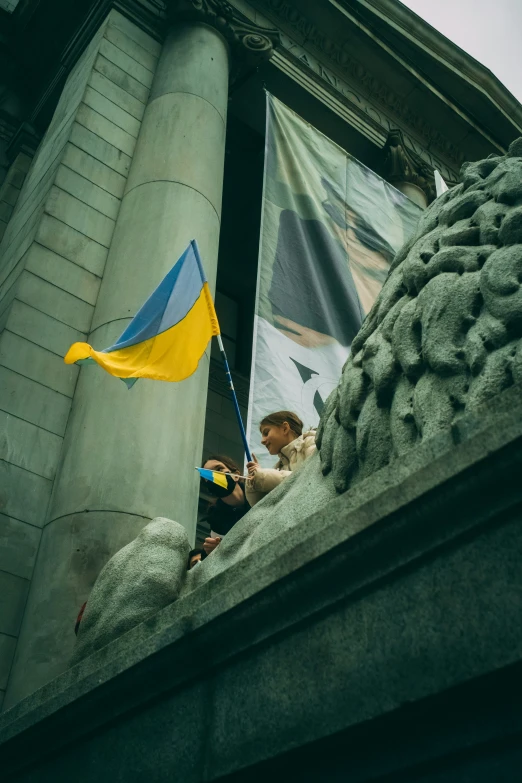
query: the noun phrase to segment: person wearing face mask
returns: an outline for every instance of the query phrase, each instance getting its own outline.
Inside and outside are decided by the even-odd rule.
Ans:
[[[210,537],[206,538],[203,544],[204,551],[208,555],[218,546],[222,539],[231,529],[247,512],[250,508],[245,496],[245,482],[240,478],[241,470],[237,464],[229,457],[224,455],[211,455],[202,466],[209,470],[222,472],[230,475],[228,487],[224,488],[202,479],[205,492],[214,496],[216,500],[210,502],[206,518],[210,525],[211,529]]]
[[[190,551],[188,559],[187,570],[190,570],[201,563],[206,557],[206,552],[202,549],[197,548]]]
[[[246,498],[250,506],[254,505],[284,480],[292,472],[299,468],[315,451],[315,428],[303,433],[303,423],[297,415],[290,411],[279,411],[264,417],[260,424],[261,442],[272,456],[278,455],[279,459],[273,469],[262,468],[254,457],[253,461],[247,463],[249,477],[245,489]]]

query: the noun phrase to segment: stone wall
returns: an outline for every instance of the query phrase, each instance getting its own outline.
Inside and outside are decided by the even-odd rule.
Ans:
[[[127,174],[140,162],[135,147],[161,46],[119,14],[112,11],[71,74],[9,226],[3,246],[7,249],[1,275],[4,319],[2,365],[16,391],[23,386],[25,396],[18,394],[18,407],[0,405],[16,427],[4,451],[14,489],[10,497],[10,521],[4,532],[19,560],[24,546],[15,541],[15,533],[31,531],[34,539],[30,565],[24,578],[24,593],[17,607],[16,633],[20,628],[20,640],[13,661],[4,709],[61,671],[74,644],[74,619],[105,562],[149,521],[143,514],[119,512],[126,503],[106,498],[95,486],[90,503],[81,497],[78,514],[66,514],[59,504],[60,486],[81,485],[83,469],[90,490],[95,484],[91,470],[83,458],[64,479],[68,445],[80,441],[73,419],[86,436],[86,452],[101,455],[111,464],[121,463],[123,454],[136,449],[135,439],[127,449],[118,436],[109,398],[114,392],[121,410],[121,385],[93,368],[85,370],[78,385],[79,368],[63,365],[63,356],[72,341],[88,339],[105,345],[92,316],[103,297],[103,286],[111,290],[134,289],[134,274],[115,287],[110,276],[111,258],[118,255],[122,238],[130,232],[119,203],[142,192],[140,183],[127,184]],[[163,469],[127,473],[136,487],[136,477],[162,473],[170,497],[177,496],[169,479],[171,470],[159,456],[155,436],[145,424],[147,411],[161,412],[162,431],[167,431],[164,393],[175,411],[188,384],[172,389],[144,382],[122,404],[136,409],[127,421],[141,421],[146,441],[155,445],[154,461]],[[209,402],[204,451],[221,450],[242,461],[242,444],[220,364],[216,389]],[[107,310],[107,323],[122,331],[121,316],[130,317],[159,278],[156,269],[143,263],[151,254],[136,250],[136,269],[143,269],[144,288],[128,308],[116,313],[112,305]],[[95,407],[97,417],[109,415],[111,429],[87,427],[83,418],[82,383],[109,384]],[[201,245],[209,281],[212,277],[211,253],[205,251],[205,228],[179,227],[161,191],[160,197],[175,235],[203,236]],[[172,416],[170,422],[201,447],[202,441],[184,419],[182,428]],[[165,263],[172,264],[179,253],[165,237]],[[205,408],[187,391],[202,430]],[[161,190],[167,181],[178,187],[175,174],[165,180],[161,167],[155,176]],[[197,482],[191,466],[189,501],[195,506]],[[195,513],[178,514],[195,533]],[[5,663],[6,681],[16,640],[14,635]],[[157,111],[160,103],[156,94],[149,102],[150,112]],[[28,480],[38,483],[38,492],[27,493]],[[123,481],[113,480],[107,484],[124,492]],[[172,454],[178,454],[169,435],[166,445]],[[219,176],[215,197],[220,202],[222,185]],[[158,160],[158,149],[151,145],[151,161]],[[112,453],[107,446],[109,437],[117,447]],[[128,249],[121,252],[127,269]],[[246,405],[246,392],[242,397],[243,417]],[[148,134],[156,121],[149,118]],[[92,511],[81,523],[77,517]],[[188,462],[195,465],[200,453]],[[92,402],[92,389],[85,396]],[[189,89],[179,94],[193,96]],[[149,221],[146,230],[154,234]],[[225,128],[225,115],[219,121]]]
[[[63,364],[63,355],[71,343],[87,337],[121,199],[161,45],[116,12],[111,12],[70,74],[54,116],[21,191],[0,248],[0,572],[0,699],[6,686],[34,566],[79,370]]]
[[[166,780],[243,782],[274,780],[443,783],[468,781],[516,783],[520,780],[520,709],[514,695],[522,652],[521,555],[522,394],[517,385],[459,420],[452,432],[439,433],[259,549],[53,681],[0,718],[0,764],[5,780],[29,783]],[[308,461],[307,476],[320,471],[318,458]]]
[[[7,226],[12,215],[25,179],[31,165],[32,157],[23,152],[19,153],[7,171],[4,179],[0,187],[0,242],[5,234]]]

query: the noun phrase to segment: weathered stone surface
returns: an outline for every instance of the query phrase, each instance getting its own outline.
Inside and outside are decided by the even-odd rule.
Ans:
[[[136,36],[130,37],[127,32],[111,23],[106,29],[105,38],[112,43],[119,49],[124,52],[154,75],[155,69],[158,61],[159,51],[155,54],[151,53],[150,46],[144,46],[142,41],[138,42]]]
[[[135,533],[134,522],[172,515],[182,523],[192,543],[195,535],[199,479],[193,467],[200,461],[204,434],[204,411],[208,382],[209,360],[205,354],[196,372],[182,384],[159,384],[142,379],[130,393],[122,383],[116,383],[107,374],[81,370],[74,399],[37,564],[5,704],[14,703],[66,668],[71,649],[60,642],[63,618],[73,617],[79,606],[72,607],[71,573],[82,583],[106,564],[105,551],[91,548],[91,560],[77,562],[73,570],[64,569],[62,544],[48,545],[60,519],[75,525],[79,549],[88,538],[92,513],[99,513],[107,526],[118,515],[116,524]],[[78,181],[68,176],[61,190],[54,185],[45,208],[57,220],[110,249],[88,339],[98,349],[112,344],[151,291],[151,279],[161,280],[192,238],[197,237],[210,287],[214,291],[219,239],[219,220],[225,149],[225,123],[228,95],[228,51],[226,42],[216,30],[196,23],[171,34],[162,51],[160,81],[155,87],[155,98],[147,106],[132,163],[131,177],[120,207],[113,237],[112,220],[79,199],[96,196],[92,186],[86,185],[86,194],[74,189]],[[136,133],[139,120],[89,88],[85,95],[91,106],[82,105],[75,118],[127,154],[133,153],[135,138],[117,123]],[[134,59],[130,55],[138,44],[130,37],[108,33],[113,41],[119,40],[125,51],[104,38],[101,50],[114,56],[119,66],[128,65],[128,72],[150,84],[153,75],[140,63],[152,64],[155,59],[143,46]],[[76,299],[75,310],[68,309],[69,294],[56,288],[61,304],[54,308],[64,322],[78,329],[86,303]],[[144,585],[142,589],[154,599],[141,610],[130,600],[129,617],[136,611],[145,616],[176,595],[158,597]],[[179,560],[174,557],[169,568],[181,568],[181,585],[187,553]],[[130,539],[111,538],[112,554]],[[201,69],[202,43],[209,77]],[[50,298],[50,284],[41,281],[47,302]],[[205,98],[210,84],[214,86],[211,105]],[[186,95],[184,89],[191,84],[196,94]],[[83,151],[97,157],[95,146]],[[109,166],[117,165],[107,157],[101,161]],[[186,37],[191,45],[178,51]],[[114,618],[104,624],[109,634]],[[65,529],[59,541],[69,539]],[[93,615],[98,629],[99,613]]]
[[[161,44],[139,28],[139,27],[121,14],[113,10],[110,17],[110,27],[116,28],[125,34],[129,38],[156,58],[159,57],[161,50]]]
[[[42,531],[37,527],[0,513],[0,570],[5,571],[26,579],[31,578]]]
[[[102,277],[108,252],[107,248],[71,227],[45,213],[40,223],[36,237],[37,242],[97,276]]]
[[[139,101],[145,106],[148,96],[150,88],[145,86],[120,67],[100,54],[95,63],[95,71],[98,72]]]
[[[223,161],[214,154],[214,150],[223,148],[225,141],[225,126],[221,115],[206,100],[191,94],[175,92],[150,103],[143,121],[143,138],[150,136],[151,131],[171,139],[178,135],[189,143],[176,145],[174,152],[153,148],[144,150],[131,169],[126,188],[127,192],[144,183],[168,181],[191,187],[208,199],[219,218],[221,212]]]
[[[46,478],[19,467],[10,462],[0,460],[0,512],[7,516],[11,516],[37,526],[42,526],[52,490],[52,481]]]
[[[29,581],[9,573],[5,572],[0,572],[0,633],[17,636],[23,614],[29,586]]]
[[[164,606],[174,601],[178,597],[186,568],[190,545],[185,529],[179,524],[164,518],[156,518],[146,526],[134,540],[112,558],[103,570],[104,579],[122,590],[123,605],[117,598],[112,605],[117,613],[112,616],[106,612],[107,602],[89,602],[82,623],[86,623],[84,638],[88,640],[93,632],[96,637],[98,647],[102,647],[114,638],[114,627],[118,629],[118,637],[136,625],[136,617],[145,620]],[[74,658],[79,661],[82,656],[82,639],[75,649]],[[140,562],[139,574],[134,571],[134,564]],[[132,591],[128,590],[129,581],[132,581]]]
[[[56,186],[73,196],[87,205],[92,207],[113,220],[117,217],[120,201],[115,197],[89,180],[78,174],[66,166],[60,165],[57,171],[55,181]]]
[[[62,159],[62,163],[71,169],[100,187],[120,200],[125,186],[125,177],[106,164],[77,146],[70,142],[66,145]],[[75,126],[79,128],[82,126]]]
[[[63,436],[69,414],[71,403],[70,398],[39,384],[4,367],[0,366],[0,405],[1,409],[58,435]]]
[[[114,228],[114,220],[110,218],[76,198],[53,185],[46,203],[46,212],[52,216],[65,223],[81,233],[109,248]]]
[[[78,367],[64,365],[63,357],[5,329],[0,338],[0,364],[20,374],[62,394],[72,398],[79,371]]]
[[[88,514],[71,515],[47,524],[43,530],[33,580],[36,587],[31,593],[20,632],[20,639],[9,685],[9,692],[5,706],[11,706],[17,699],[17,694],[34,691],[42,681],[50,681],[62,672],[64,651],[67,657],[71,655],[75,644],[74,623],[79,610],[89,594],[100,568],[106,564],[113,553],[134,540],[150,519],[113,512],[92,512]],[[52,632],[39,621],[49,602],[54,610]],[[154,566],[153,552],[149,561],[144,560],[144,564]]]
[[[85,334],[42,312],[16,299],[12,305],[9,322],[9,331],[38,345],[57,355],[62,358],[72,342],[85,340]]]
[[[55,434],[22,419],[0,410],[0,460],[4,460],[45,478],[53,479],[62,444],[62,438]],[[7,546],[7,541],[3,542],[2,524],[0,524],[0,538],[2,547]],[[3,552],[0,556],[0,564],[3,559]]]
[[[108,60],[123,70],[139,82],[149,89],[152,83],[154,74],[150,70],[139,63],[133,58],[109,41],[103,39],[100,49],[100,53]]]
[[[7,682],[16,644],[16,638],[0,633],[0,689],[5,689]]]
[[[36,275],[24,270],[21,277],[17,292],[17,298],[28,305],[32,306],[53,317],[58,315],[60,320],[74,329],[82,333],[88,333],[94,308],[87,302],[50,283]]]
[[[131,157],[105,139],[100,137],[92,130],[82,124],[75,122],[72,127],[71,131],[70,140],[74,145],[111,168],[122,176],[126,177],[130,167]]]
[[[85,104],[82,104],[79,108],[76,118],[76,122],[100,137],[118,150],[122,151],[127,156],[132,158],[136,142],[136,138]]]
[[[67,369],[62,359],[70,344],[87,337],[144,107],[134,93],[146,99],[148,88],[112,65],[105,76],[94,68],[102,41],[135,71],[149,73],[140,62],[154,63],[157,44],[140,30],[130,37],[134,25],[109,11],[69,74],[47,131],[35,157],[3,239],[0,266],[0,465],[0,511],[12,524],[42,526],[48,521],[49,502],[79,368]],[[92,588],[93,572],[99,571],[109,557],[102,548],[106,541],[112,555],[138,533],[145,523],[139,514],[130,515],[112,538],[101,525],[96,560],[88,544],[94,523],[86,517],[83,540],[72,520],[70,535],[65,535],[59,524],[46,530],[39,552],[48,560],[48,568],[36,567],[35,576],[43,579],[20,605],[27,618],[10,677],[17,687],[37,688],[42,671],[51,677],[58,672],[48,665],[71,652],[62,645],[62,621],[69,632],[80,604],[70,581]],[[92,446],[93,460],[99,464],[98,451],[105,440],[107,429]],[[106,525],[115,519],[113,504],[103,505]],[[15,610],[20,604],[13,590],[2,599]],[[82,497],[86,486],[80,473],[72,481]],[[89,557],[70,562],[71,554],[89,550]],[[13,557],[12,569],[23,570],[18,558]],[[15,701],[21,692],[7,686]],[[22,540],[21,547],[20,560],[27,561]],[[55,586],[61,579],[64,595]],[[160,513],[172,511],[163,504]],[[47,648],[51,661],[44,658]]]
[[[461,750],[475,757],[485,742],[519,741],[513,713],[512,685],[522,653],[520,592],[522,533],[519,511],[522,487],[517,479],[522,465],[521,387],[510,389],[463,418],[448,432],[442,432],[335,499],[318,511],[204,583],[65,673],[0,718],[0,761],[5,777],[23,783],[91,783],[92,779],[139,781],[146,775],[191,781],[214,780],[235,772],[238,780],[267,780],[261,761],[273,759],[275,780],[298,775],[308,783],[329,778],[335,754],[341,779],[358,781],[404,779],[434,783],[424,772],[441,763],[446,775],[455,766],[455,775],[440,780],[463,781]],[[305,464],[308,482],[320,476],[318,458]],[[517,783],[520,766],[512,763],[502,781]],[[419,723],[430,727],[412,744],[411,737]],[[496,774],[468,779],[488,783]],[[409,768],[420,764],[418,778]],[[317,742],[331,743],[318,752]]]
[[[138,120],[142,119],[145,108],[145,104],[136,98],[113,81],[109,79],[99,71],[93,70],[90,79],[90,85],[99,93]]]
[[[190,67],[180,66],[175,79],[175,91],[180,94],[190,94],[207,102],[221,118],[224,125],[226,118],[228,88],[221,78],[222,71],[228,71],[228,48],[220,44],[221,38],[219,34],[203,26],[187,28],[182,26],[171,30],[171,40],[179,54],[180,63],[190,63]],[[172,91],[172,75],[169,71],[168,63],[160,61],[150,96],[153,100]]]
[[[96,90],[87,85],[83,100],[85,104],[133,137],[137,138],[140,127],[140,121]]]
[[[100,284],[100,277],[85,269],[80,265],[35,242],[29,250],[25,263],[25,269],[91,305],[95,306]],[[66,251],[62,245],[62,250]]]
[[[518,198],[515,181],[522,181],[522,160],[505,156],[465,166],[463,184],[443,194],[422,216],[415,236],[396,257],[391,272],[376,303],[355,340],[338,389],[333,392],[324,410],[318,434],[319,454],[267,496],[231,532],[205,563],[187,574],[181,591],[184,596],[280,535],[286,534],[338,493],[351,489],[409,451],[413,446],[452,429],[465,412],[472,411],[513,383],[513,368],[522,331],[522,289],[518,279],[522,261],[522,246],[514,244],[500,249],[501,237],[487,228],[501,226],[497,210],[484,211],[490,200],[505,205],[503,220],[509,220]],[[112,596],[117,586],[108,570],[99,578],[91,598],[101,623],[105,613],[117,613]],[[469,330],[483,319],[497,336],[495,341],[483,341],[484,353],[466,347]],[[81,635],[81,654],[86,655],[98,648],[95,623]],[[127,567],[132,573],[132,550],[127,551]],[[480,247],[482,231],[488,243]],[[480,226],[474,215],[481,209]],[[167,545],[163,556],[172,557]],[[112,637],[104,631],[104,641]]]

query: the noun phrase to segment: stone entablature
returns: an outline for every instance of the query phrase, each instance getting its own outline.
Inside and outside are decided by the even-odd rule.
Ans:
[[[275,51],[272,63],[314,95],[379,148],[383,147],[391,130],[401,129],[406,149],[420,158],[432,169],[438,169],[447,181],[457,181],[459,167],[466,153],[466,147],[445,135],[441,127],[437,127],[391,84],[391,80],[379,75],[376,68],[364,64],[353,50],[341,40],[334,40],[326,22],[324,27],[308,12],[301,10],[299,0],[157,0],[107,0],[101,10],[95,3],[81,28],[71,40],[57,65],[56,75],[42,95],[32,114],[32,122],[43,111],[57,84],[71,69],[104,15],[113,6],[143,30],[160,40],[164,39],[172,14],[179,15],[181,9],[204,18],[217,28],[221,25],[223,34],[243,55],[236,58],[230,74],[232,82],[238,77],[238,59],[252,64],[252,54],[258,59]],[[455,117],[465,137],[467,127],[470,133],[481,135],[480,129],[464,114]],[[348,17],[339,15],[339,26],[349,33],[353,25]],[[423,89],[422,79],[413,73],[412,83]],[[456,108],[447,100],[445,107],[455,114]],[[401,73],[402,65],[398,57],[396,74]],[[333,6],[327,4],[325,19]],[[502,152],[501,147],[492,140],[491,144]],[[487,145],[489,136],[482,134]],[[369,46],[379,46],[369,40]]]
[[[380,146],[383,146],[389,132],[399,126],[403,134],[405,145],[434,169],[438,169],[445,179],[454,180],[458,179],[458,170],[464,157],[462,150],[451,144],[408,106],[408,102],[398,95],[384,82],[378,79],[350,54],[348,50],[330,39],[298,10],[285,0],[251,0],[251,4],[268,16],[269,25],[277,24],[281,32],[281,46],[274,59],[274,64],[280,67],[282,58],[296,62],[304,73],[311,71],[316,82],[318,76],[324,92],[333,92],[363,119],[365,135]],[[246,14],[247,7],[243,0],[235,0],[235,4]]]

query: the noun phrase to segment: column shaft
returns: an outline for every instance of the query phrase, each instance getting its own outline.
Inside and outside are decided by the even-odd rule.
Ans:
[[[405,181],[393,182],[393,185],[412,201],[425,210],[429,204],[425,193],[418,185]]]
[[[6,701],[11,705],[64,670],[73,647],[75,615],[102,567],[114,552],[132,540],[146,522],[156,516],[169,516],[184,525],[193,541],[198,499],[198,478],[194,467],[201,460],[207,391],[208,356],[189,380],[176,384],[140,380],[131,390],[93,365],[81,368],[57,477]],[[164,45],[135,151],[125,193],[119,213],[88,341],[98,349],[111,345],[192,239],[197,238],[211,289],[215,283],[220,223],[229,65],[228,45],[218,32],[202,23],[187,23],[173,28]]]

